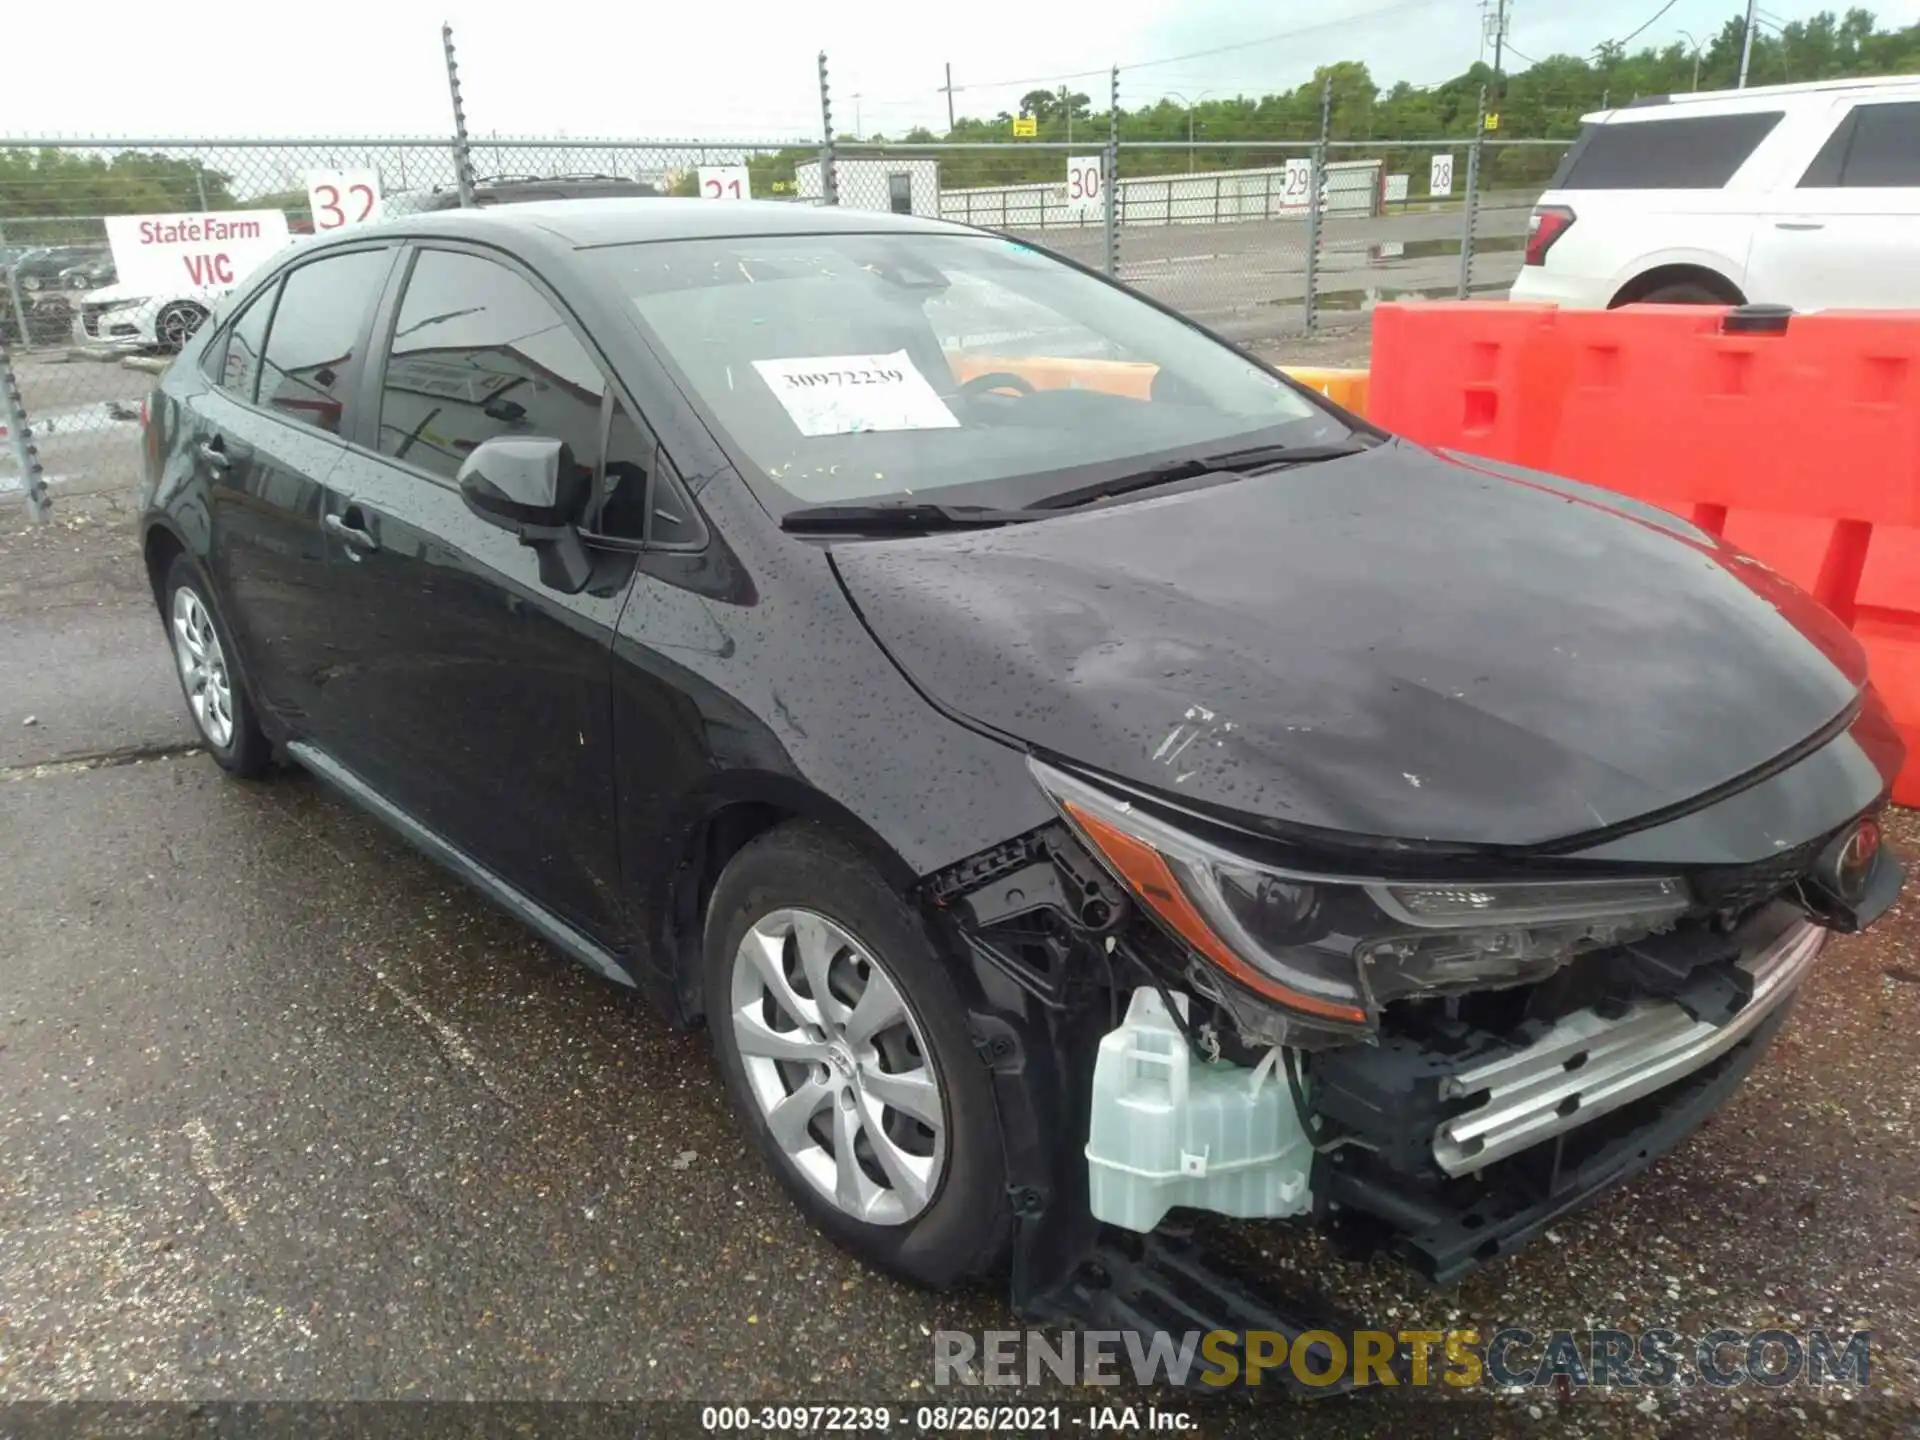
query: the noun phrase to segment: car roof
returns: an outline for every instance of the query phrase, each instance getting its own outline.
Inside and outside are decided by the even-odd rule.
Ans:
[[[1842,78],[1739,89],[1643,96],[1626,105],[1582,116],[1582,123],[1599,124],[1645,121],[1704,113],[1731,113],[1755,109],[1777,109],[1796,99],[1833,95],[1920,92],[1920,74]]]
[[[968,234],[967,227],[920,217],[779,201],[721,201],[668,197],[609,197],[543,201],[418,213],[376,226],[356,227],[353,235],[364,238],[379,232],[460,235],[496,240],[536,231],[576,248],[657,241],[749,236],[887,232],[896,233]]]

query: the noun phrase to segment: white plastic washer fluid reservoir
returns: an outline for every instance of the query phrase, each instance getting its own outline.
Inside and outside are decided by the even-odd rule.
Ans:
[[[1303,1129],[1284,1076],[1266,1062],[1256,1069],[1196,1059],[1157,990],[1135,989],[1123,1025],[1102,1038],[1097,1058],[1087,1147],[1092,1213],[1101,1221],[1141,1232],[1151,1231],[1173,1206],[1194,1207],[1241,1218],[1276,1218],[1303,1214],[1309,1207],[1313,1148]],[[1187,996],[1174,997],[1184,1018]]]

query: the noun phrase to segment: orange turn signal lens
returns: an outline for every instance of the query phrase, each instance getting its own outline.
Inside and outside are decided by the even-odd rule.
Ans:
[[[1183,890],[1164,857],[1149,844],[1098,818],[1070,799],[1059,800],[1087,840],[1095,846],[1138,897],[1152,908],[1158,917],[1196,951],[1250,989],[1294,1010],[1362,1026],[1368,1017],[1357,1007],[1296,991],[1247,963],[1213,931]]]

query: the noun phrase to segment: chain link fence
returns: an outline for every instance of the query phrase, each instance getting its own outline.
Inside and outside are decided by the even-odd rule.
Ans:
[[[1504,295],[1518,277],[1526,248],[1529,217],[1536,202],[1572,144],[1571,140],[1488,139],[1484,142],[1476,176],[1473,232],[1466,269],[1471,293]]]
[[[166,363],[249,267],[309,235],[361,220],[455,207],[460,203],[455,144],[444,138],[260,141],[0,139],[0,345],[6,348],[0,384],[18,398],[0,413],[0,499],[26,491],[30,504],[41,480],[55,487],[126,488],[136,477],[140,401]],[[698,194],[701,174],[752,166],[763,175],[760,192],[792,199],[792,161],[818,152],[816,142],[687,143],[485,136],[472,139],[468,151],[480,199],[493,187],[515,183],[519,198],[540,198],[535,180],[562,186],[585,177],[631,181],[634,193]],[[221,227],[202,273],[120,275],[115,250],[140,249],[139,226],[196,222]],[[213,251],[227,254],[230,264],[214,269]]]
[[[1518,273],[1529,211],[1569,142],[1499,139],[1358,141],[1292,133],[1270,140],[1113,141],[1104,118],[1063,140],[908,145],[812,138],[667,142],[468,135],[466,151],[477,201],[511,181],[524,199],[583,177],[627,181],[634,193],[779,200],[945,219],[1005,233],[1104,272],[1244,344],[1263,345],[1325,325],[1351,324],[1382,299],[1502,295]],[[241,274],[119,275],[115,261],[140,223],[215,223],[237,234],[233,262],[245,269],[305,236],[380,213],[387,217],[460,204],[458,140],[437,138],[185,141],[0,138],[0,335],[9,403],[0,420],[12,444],[0,447],[0,494],[34,491],[40,471],[55,488],[130,486],[136,473],[140,401],[167,360]]]

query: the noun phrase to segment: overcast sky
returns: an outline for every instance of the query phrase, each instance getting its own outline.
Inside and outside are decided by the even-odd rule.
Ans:
[[[1479,0],[1315,0],[1311,5],[1228,0],[1061,0],[1040,4],[988,3],[923,12],[898,0],[843,0],[799,7],[782,0],[698,0],[689,4],[544,5],[520,0],[336,0],[296,6],[216,0],[170,5],[62,6],[43,2],[8,5],[0,135],[95,134],[146,137],[444,134],[451,122],[438,30],[443,19],[454,23],[469,124],[475,134],[738,139],[817,135],[816,53],[827,50],[833,70],[837,130],[900,134],[918,122],[944,127],[943,64],[952,62],[959,114],[1012,110],[1026,89],[1069,82],[1105,107],[1105,66],[1120,63],[1123,106],[1173,94],[1191,100],[1293,87],[1331,60],[1364,59],[1379,82],[1431,83],[1454,75],[1481,55]],[[1521,54],[1585,53],[1646,23],[1663,0],[1512,0],[1511,43]],[[1678,0],[1633,43],[1668,43],[1687,30],[1704,42],[1739,6],[1739,0]],[[1786,21],[1845,5],[1769,0],[1763,13]],[[1920,0],[1890,0],[1876,8],[1884,25],[1920,19]]]

